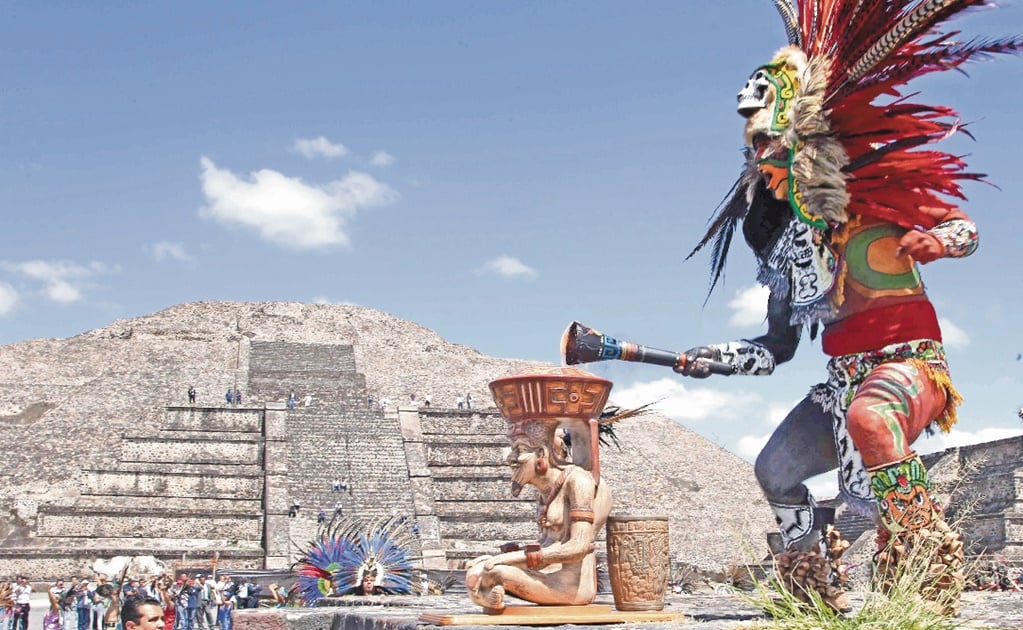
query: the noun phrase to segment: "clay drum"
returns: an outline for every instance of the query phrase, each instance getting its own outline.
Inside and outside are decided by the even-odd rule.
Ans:
[[[664,596],[670,575],[668,516],[609,516],[606,526],[609,576],[616,608],[621,611],[661,611],[664,606]]]

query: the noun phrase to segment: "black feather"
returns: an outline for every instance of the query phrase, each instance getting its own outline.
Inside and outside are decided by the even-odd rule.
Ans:
[[[685,259],[688,260],[709,243],[711,243],[711,285],[708,291],[708,299],[713,290],[723,273],[725,263],[734,232],[739,223],[745,216],[748,210],[747,191],[749,184],[745,177],[741,176],[734,184],[726,197],[717,208],[706,233],[701,240]]]

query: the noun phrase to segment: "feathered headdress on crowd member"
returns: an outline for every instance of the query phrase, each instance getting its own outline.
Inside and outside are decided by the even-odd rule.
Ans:
[[[406,594],[412,592],[412,581],[419,556],[414,552],[417,548],[417,538],[404,518],[394,517],[369,521],[352,517],[336,517],[324,528],[291,569],[296,576],[296,587],[304,605],[315,606],[318,599],[326,596],[348,594],[361,584],[364,574],[370,571],[374,576],[374,584],[384,594]]]
[[[0,582],[0,608],[9,609],[15,607],[15,599],[12,586],[9,582]]]
[[[959,182],[984,178],[968,171],[961,157],[925,147],[963,129],[951,108],[914,103],[900,90],[912,80],[932,72],[955,69],[968,60],[986,58],[998,53],[1019,53],[1023,47],[1023,38],[957,40],[958,31],[943,32],[942,27],[953,17],[976,6],[992,4],[986,0],[773,0],[783,21],[789,43],[769,63],[757,69],[739,95],[739,113],[746,118],[747,167],[711,221],[708,232],[690,255],[712,242],[712,290],[721,275],[734,229],[756,205],[788,203],[798,227],[787,257],[800,256],[798,243],[813,242],[818,250],[809,262],[827,275],[837,273],[821,243],[832,238],[824,233],[844,225],[852,214],[878,218],[909,228],[933,228],[935,220],[919,208],[955,208],[949,198],[964,199]],[[797,278],[788,277],[760,250],[762,283],[782,289]],[[820,294],[794,309],[793,323],[815,321],[827,313]],[[770,257],[785,253],[773,248]]]

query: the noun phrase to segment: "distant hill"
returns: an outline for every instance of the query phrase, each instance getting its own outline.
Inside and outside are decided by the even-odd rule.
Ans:
[[[165,406],[187,404],[186,388],[196,387],[199,405],[218,405],[248,367],[247,340],[353,345],[358,371],[365,374],[367,389],[378,401],[387,397],[393,406],[430,395],[434,406],[454,407],[457,395],[471,393],[476,407],[493,407],[487,384],[495,378],[542,365],[536,362],[488,357],[469,347],[449,343],[429,329],[373,309],[355,306],[282,303],[198,302],[178,305],[144,317],[118,320],[108,326],[67,339],[42,339],[0,346],[0,443],[6,446],[0,462],[0,539],[13,520],[5,515],[28,512],[40,503],[72,504],[80,491],[80,470],[110,461],[123,432],[155,427]],[[678,514],[687,531],[673,533],[673,540],[685,540],[682,559],[702,565],[744,555],[745,539],[752,539],[755,553],[761,553],[763,535],[774,523],[757,487],[749,464],[671,420],[655,414],[623,423],[619,429],[624,449],[604,448],[602,473],[611,485],[617,513]],[[268,402],[245,398],[246,406]]]

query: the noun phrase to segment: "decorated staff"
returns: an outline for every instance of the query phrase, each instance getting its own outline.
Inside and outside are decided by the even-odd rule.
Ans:
[[[563,359],[566,365],[570,365],[609,360],[619,360],[646,363],[670,367],[677,370],[684,370],[690,358],[686,354],[651,348],[638,344],[613,338],[578,322],[572,322],[563,334],[561,343]],[[735,373],[736,369],[733,365],[698,357],[696,359],[709,373],[728,375]]]
[[[707,377],[713,372],[702,359],[730,364],[735,374],[766,375],[793,356],[804,326],[813,339],[822,328],[822,348],[830,357],[827,381],[814,387],[777,428],[756,461],[756,476],[776,516],[789,555],[779,567],[820,566],[826,524],[803,480],[838,466],[842,494],[850,505],[873,512],[883,541],[905,551],[936,531],[945,532],[943,512],[932,495],[927,470],[911,447],[920,434],[933,426],[947,432],[956,421],[957,394],[950,379],[936,314],[924,291],[917,264],[971,255],[979,243],[975,223],[957,207],[962,181],[984,179],[968,171],[961,157],[935,149],[932,144],[962,130],[956,113],[947,107],[917,103],[902,92],[907,83],[927,73],[955,69],[968,60],[1021,51],[1023,38],[957,40],[943,27],[951,18],[988,0],[775,0],[789,43],[755,71],[738,95],[738,113],[745,118],[746,164],[728,200],[721,206],[695,250],[711,247],[711,291],[721,275],[734,231],[738,227],[759,261],[758,281],[770,289],[766,335],[694,348],[675,369],[686,376]],[[942,535],[923,591],[953,612],[958,602],[937,588],[961,584],[962,550],[957,534]],[[818,590],[826,603],[841,611],[849,605],[834,576],[802,585]]]

